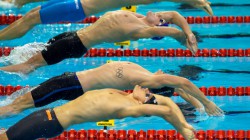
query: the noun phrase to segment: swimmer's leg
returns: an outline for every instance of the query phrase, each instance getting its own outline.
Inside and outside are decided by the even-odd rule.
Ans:
[[[14,4],[20,8],[21,7],[26,4],[36,2],[49,1],[47,0],[15,0],[14,3]]]
[[[20,96],[17,98],[10,104],[6,106],[0,107],[0,118],[5,118],[9,116],[15,115],[19,113],[28,108],[30,108],[34,107],[34,103],[33,99],[31,95],[31,92],[29,92],[25,94],[21,96]]]
[[[19,121],[14,125],[12,126],[5,132],[5,137],[6,135],[9,140],[34,140],[38,138],[49,138],[54,137],[57,135],[58,135],[63,132],[64,129],[57,118],[57,117],[53,109],[46,109],[38,111],[37,111],[31,114]]]
[[[2,133],[4,134],[0,134],[0,139],[3,140],[8,140],[6,133]]]
[[[13,39],[18,38],[24,35],[32,28],[36,25],[41,23],[39,11],[40,11],[40,6],[38,7],[33,9],[23,17],[20,19],[16,21],[2,30],[0,32],[0,40],[9,40]]]
[[[37,68],[42,66],[47,65],[47,64],[43,57],[41,52],[38,52],[38,53],[31,57],[30,59],[23,63],[19,64],[13,65],[2,67],[1,66],[0,70],[11,72],[18,72],[26,74],[32,71]]]
[[[83,94],[84,92],[80,83],[76,75],[76,73],[72,73],[68,72],[58,76],[54,77],[42,83],[31,91],[27,93],[22,96],[20,96],[14,100],[11,104],[3,107],[0,107],[0,118],[8,117],[8,116],[17,114],[29,108],[40,107],[47,105],[55,101],[62,99],[69,100],[73,100],[77,98]]]

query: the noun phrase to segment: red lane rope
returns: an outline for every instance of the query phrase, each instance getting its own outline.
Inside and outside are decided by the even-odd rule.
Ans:
[[[208,24],[213,23],[211,24],[218,23],[250,23],[250,16],[210,16],[206,16],[202,17],[198,16],[194,17],[195,16],[187,16],[189,17],[185,17],[188,23],[191,24],[201,24],[203,23]],[[3,25],[10,24],[17,20],[21,18],[23,16],[20,14],[16,15],[12,14],[7,15],[3,14],[1,15],[0,16],[0,25]],[[99,19],[101,17],[92,16],[90,17],[88,17],[81,21],[75,23],[93,23]],[[64,23],[63,24],[67,23],[71,23],[69,22],[60,22],[56,24]]]
[[[198,49],[198,50],[195,56],[193,56],[190,50],[186,49],[180,49],[182,48],[175,49],[171,48],[164,50],[166,49],[156,49],[158,48],[147,49],[145,48],[141,50],[137,48],[133,50],[128,49],[130,48],[123,49],[125,50],[120,49],[116,49],[110,48],[106,49],[102,48],[98,49],[96,48],[92,48],[88,50],[88,52],[83,56],[86,57],[123,57],[121,56],[129,57],[133,57],[131,56],[137,57],[141,57],[139,56],[146,57],[250,57],[250,48],[246,49],[232,49],[234,48],[226,49],[223,48],[219,49]],[[0,57],[3,56],[8,56],[14,48],[6,47],[0,47]]]
[[[213,86],[207,87],[203,86],[199,88],[204,94],[204,95],[209,96],[250,96],[250,86],[243,87],[243,86],[232,87],[232,86],[227,87],[221,86],[217,87]],[[6,86],[0,85],[0,96],[6,96],[10,95],[16,91],[28,86],[22,86],[18,85],[16,86],[8,85]],[[126,92],[131,93],[134,91],[132,90],[125,90]],[[174,96],[178,96],[178,93],[174,93]]]
[[[132,130],[97,130],[93,129],[87,130],[82,129],[77,131],[77,130],[72,129],[68,131],[64,131],[63,133],[56,137],[52,138],[49,139],[52,140],[147,140],[179,140],[184,140],[183,136],[175,130],[142,130],[138,131]],[[230,139],[245,140],[243,139],[249,140],[250,138],[250,130],[199,130],[195,132],[195,135],[198,140],[219,140]],[[37,140],[45,140],[47,139],[41,138]]]

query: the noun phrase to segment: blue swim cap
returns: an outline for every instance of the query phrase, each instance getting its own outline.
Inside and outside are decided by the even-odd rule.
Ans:
[[[154,40],[160,40],[164,38],[165,37],[154,37],[150,39]],[[159,26],[168,26],[170,24],[166,23],[164,23],[160,25],[156,25]]]

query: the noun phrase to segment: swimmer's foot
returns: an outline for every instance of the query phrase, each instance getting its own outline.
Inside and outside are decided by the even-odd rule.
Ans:
[[[182,135],[185,139],[186,140],[197,140],[195,137],[195,132],[194,134],[195,129],[190,125],[186,123],[182,129],[180,130],[178,130],[181,135],[182,133]]]
[[[13,0],[1,0],[4,2],[12,3]]]
[[[3,119],[17,114],[21,112],[19,111],[15,111],[12,106],[7,106],[9,105],[1,107],[0,108],[0,119]]]
[[[5,128],[1,128],[0,130],[0,134],[2,134],[6,132],[6,129]]]

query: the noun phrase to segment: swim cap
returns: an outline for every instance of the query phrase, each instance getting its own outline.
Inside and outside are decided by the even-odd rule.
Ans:
[[[146,94],[145,100],[144,104],[153,104],[157,105],[158,103],[154,95],[153,96],[152,93],[148,93],[150,94]],[[150,99],[151,94],[152,95],[152,96]]]
[[[165,37],[153,37],[150,39],[156,40],[160,40],[164,38]],[[156,26],[168,26],[168,23],[164,23],[162,24]]]

